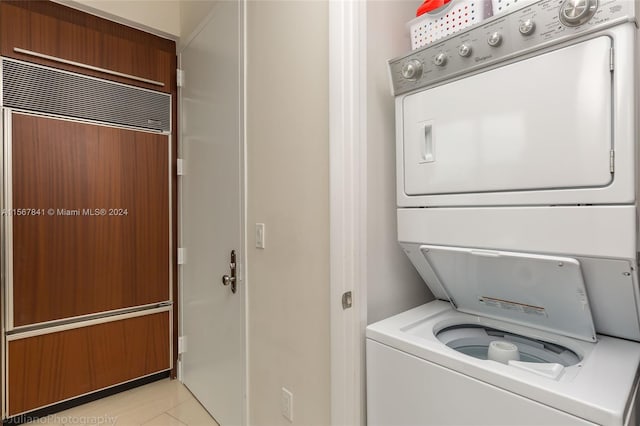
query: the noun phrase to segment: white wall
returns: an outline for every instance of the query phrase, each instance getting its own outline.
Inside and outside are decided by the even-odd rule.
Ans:
[[[390,91],[387,69],[387,61],[410,51],[410,43],[405,23],[415,16],[415,10],[422,1],[394,0],[381,0],[367,2],[367,165],[368,183],[367,249],[368,255],[367,286],[367,322],[372,323],[433,299],[431,294],[397,243],[397,234],[395,186],[395,128],[394,101]]]
[[[195,30],[199,27],[201,23],[211,12],[216,4],[219,0],[179,0],[180,4],[180,44],[184,45],[193,34]]]
[[[180,37],[180,6],[178,0],[53,0],[63,4],[78,9],[140,29],[168,38],[176,40]]]
[[[294,398],[294,425],[330,425],[329,230],[328,14],[328,1],[249,1],[247,8],[247,107],[248,203],[249,381],[250,425],[291,425],[280,413],[280,393],[283,386],[292,391]],[[255,222],[266,223],[266,249],[254,249],[253,228]]]
[[[211,12],[216,3],[221,0],[52,0],[60,3],[81,10],[168,38],[185,42]]]

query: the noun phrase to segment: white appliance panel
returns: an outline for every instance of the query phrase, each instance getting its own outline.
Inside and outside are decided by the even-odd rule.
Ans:
[[[596,341],[595,331],[580,262],[573,258],[481,249],[423,245],[419,249],[452,302],[459,311],[508,321],[588,341]]]
[[[398,209],[398,241],[437,245],[477,247],[537,253],[553,253],[561,255],[582,256],[636,260],[637,243],[636,206],[570,206],[540,207],[506,207]]]
[[[497,425],[511,426],[516,425],[595,425],[595,424],[476,379],[397,350],[367,338],[367,418],[369,426],[412,426],[424,424],[426,418],[432,425]]]
[[[611,110],[612,106],[610,58],[611,38],[606,35],[404,97],[402,125],[404,181],[404,193],[408,195],[424,195],[601,187],[611,183],[610,154],[612,147]]]
[[[637,271],[634,267],[636,252],[636,208],[632,206],[566,206],[562,207],[525,207],[398,209],[398,239],[405,252],[436,298],[448,300],[449,296],[420,249],[424,245],[435,245],[465,247],[574,257],[580,264],[595,328],[598,333],[640,341],[640,328],[638,308],[640,302],[637,287]]]
[[[467,399],[481,399],[492,408],[491,397],[484,401],[484,390],[478,391],[472,382],[458,383],[455,393],[446,393],[444,383],[455,381],[458,374],[529,399],[532,410],[550,407],[597,424],[616,425],[628,425],[634,411],[632,396],[638,386],[637,374],[640,361],[640,343],[599,335],[596,344],[499,320],[458,312],[445,302],[433,301],[368,326],[366,333],[367,341],[373,341],[426,363],[441,366],[446,373],[440,379],[420,377],[423,364],[413,364],[409,369],[405,358],[388,359],[376,363],[376,355],[367,348],[367,384],[368,396],[385,395],[373,402],[380,411],[400,413],[408,412],[412,416],[422,415],[422,420],[414,424],[438,424],[417,405],[411,403],[417,390],[423,393],[418,395],[424,405],[433,403],[433,410],[437,411],[439,407],[450,407],[448,424],[481,424],[487,420],[490,424],[495,419],[493,411],[475,410],[476,421],[469,421],[466,413],[454,407],[466,407]],[[472,325],[496,329],[568,348],[581,358],[581,363],[565,367],[561,375],[554,378],[512,365],[478,358],[461,353],[441,342],[437,336],[439,331],[451,327]],[[406,380],[395,381],[394,377],[407,368]],[[525,417],[519,423],[512,417],[508,424],[528,424]],[[538,424],[567,424],[561,421],[542,421]],[[374,376],[385,377],[380,382]],[[424,397],[426,391],[431,397]],[[475,389],[467,394],[467,389]]]

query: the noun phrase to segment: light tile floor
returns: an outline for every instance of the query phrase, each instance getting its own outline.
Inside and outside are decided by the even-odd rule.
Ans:
[[[159,381],[82,405],[26,424],[31,425],[39,425],[43,424],[57,426],[94,425],[108,426],[112,425],[121,426],[218,426],[214,419],[209,415],[184,385],[177,380],[164,379]]]

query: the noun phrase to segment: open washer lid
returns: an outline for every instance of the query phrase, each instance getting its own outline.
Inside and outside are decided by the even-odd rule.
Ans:
[[[434,275],[456,309],[471,314],[494,318],[592,342],[596,341],[595,329],[584,283],[580,262],[573,258],[444,246],[422,245],[420,249]]]

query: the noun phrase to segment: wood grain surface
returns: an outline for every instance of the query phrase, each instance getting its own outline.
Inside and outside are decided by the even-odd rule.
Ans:
[[[9,416],[13,415],[139,377],[169,369],[169,311],[154,314],[17,340],[8,343]]]
[[[29,61],[160,91],[171,92],[175,85],[176,63],[176,49],[174,41],[165,39],[52,2],[36,0],[26,1],[4,1],[0,2],[0,53],[5,56]],[[61,64],[12,51],[16,47],[89,65],[165,83],[163,87],[114,76],[69,65]]]
[[[168,136],[14,113],[12,124],[13,164],[13,209],[41,209],[42,215],[13,216],[13,299],[14,325],[19,326],[165,301],[169,300],[169,165]],[[103,208],[107,215],[85,215],[87,209],[94,213]]]

